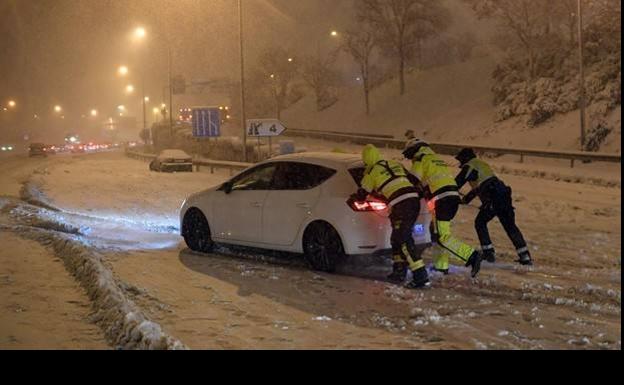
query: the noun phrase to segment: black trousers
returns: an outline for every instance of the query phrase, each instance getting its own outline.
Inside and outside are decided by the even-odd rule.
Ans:
[[[497,216],[508,236],[519,253],[527,252],[527,245],[522,233],[516,224],[515,219],[515,213],[512,201],[512,189],[500,181],[496,181],[489,186],[480,196],[483,204],[475,220],[475,228],[479,238],[481,245],[484,250],[494,250],[487,225],[492,220]]]
[[[391,241],[394,263],[403,262],[407,263],[413,272],[425,266],[422,260],[422,250],[416,247],[413,237],[414,226],[420,213],[420,200],[417,198],[410,198],[398,203],[392,207],[390,218],[392,228]]]

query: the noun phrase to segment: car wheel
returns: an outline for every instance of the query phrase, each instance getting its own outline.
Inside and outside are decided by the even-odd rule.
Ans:
[[[193,251],[205,253],[210,252],[213,248],[214,244],[212,240],[209,225],[203,213],[199,209],[191,208],[185,215],[182,227],[182,233],[188,247]]]
[[[313,269],[330,273],[335,271],[337,262],[344,256],[344,249],[338,233],[331,225],[323,222],[313,222],[306,230],[303,237],[303,242],[304,254]]]

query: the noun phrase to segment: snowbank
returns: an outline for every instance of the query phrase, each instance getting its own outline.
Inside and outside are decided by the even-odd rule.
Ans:
[[[36,241],[45,246],[50,247],[86,291],[96,310],[91,320],[101,327],[110,343],[118,349],[187,349],[183,343],[165,333],[158,324],[150,321],[134,303],[128,299],[125,293],[120,287],[112,272],[104,264],[102,256],[85,245],[79,235],[67,234],[62,223],[55,223],[45,215],[45,209],[30,208],[26,205],[20,205],[15,202],[9,206],[5,200],[2,205],[2,213],[10,212],[19,219],[24,217],[23,212],[44,214],[38,221],[39,216],[29,215],[28,225],[0,225],[0,229],[17,233],[21,236]]]

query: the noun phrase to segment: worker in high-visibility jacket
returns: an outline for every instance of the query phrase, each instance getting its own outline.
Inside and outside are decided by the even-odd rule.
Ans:
[[[418,179],[427,193],[426,197],[433,212],[433,233],[436,243],[434,250],[434,269],[445,274],[449,273],[449,259],[451,255],[463,261],[467,267],[471,267],[471,274],[473,278],[479,273],[481,262],[481,253],[451,234],[451,222],[457,214],[461,200],[458,187],[447,165],[431,148],[427,143],[419,139],[413,139],[408,142],[403,153],[406,159],[412,160],[411,174]]]
[[[391,241],[393,256],[393,270],[388,279],[396,283],[403,283],[406,279],[408,267],[412,272],[413,279],[405,286],[415,289],[430,287],[430,283],[425,265],[421,257],[422,251],[416,247],[413,237],[413,229],[420,213],[420,197],[414,186],[407,177],[407,172],[401,163],[391,160],[384,160],[379,150],[374,145],[368,145],[363,149],[362,157],[366,167],[361,183],[361,188],[350,198],[360,201],[366,200],[370,194],[382,198],[390,208],[390,219],[392,228]]]
[[[483,203],[475,220],[475,227],[480,241],[484,259],[494,264],[496,257],[495,249],[490,237],[487,224],[497,216],[517,251],[519,257],[518,262],[522,265],[532,265],[531,255],[521,231],[516,224],[512,196],[512,190],[501,181],[486,162],[477,158],[474,150],[467,148],[460,151],[456,158],[460,162],[461,171],[456,178],[456,183],[460,189],[468,182],[473,189],[463,198],[463,204],[469,204],[477,195]]]

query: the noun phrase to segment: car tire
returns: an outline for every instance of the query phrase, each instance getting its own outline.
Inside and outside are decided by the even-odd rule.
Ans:
[[[182,226],[182,233],[187,246],[192,250],[197,252],[206,253],[212,251],[215,242],[212,241],[210,228],[207,220],[201,211],[195,208],[190,208],[185,215]]]
[[[332,273],[335,272],[337,263],[344,257],[344,249],[338,232],[330,225],[324,222],[314,222],[308,226],[303,236],[303,243],[304,255],[306,259],[311,266],[315,270]]]

